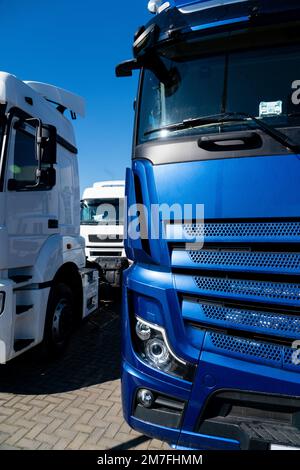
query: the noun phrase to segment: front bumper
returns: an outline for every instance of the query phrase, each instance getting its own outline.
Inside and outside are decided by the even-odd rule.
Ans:
[[[254,363],[205,350],[205,340],[185,329],[181,314],[176,292],[174,288],[172,275],[166,272],[156,272],[146,267],[135,265],[125,273],[123,313],[123,350],[122,389],[124,416],[131,427],[145,434],[171,443],[178,446],[199,449],[235,450],[252,448],[257,438],[250,433],[256,429],[249,424],[249,440],[240,437],[239,433],[226,433],[219,420],[210,423],[211,427],[200,427],[201,417],[206,410],[211,397],[219,392],[228,391],[257,394],[266,398],[270,395],[295,399],[298,403],[300,395],[300,373]],[[190,362],[198,363],[197,370],[193,383],[173,377],[153,369],[141,361],[134,352],[131,339],[130,318],[135,313],[144,319],[162,326],[166,329],[171,346],[178,355]],[[179,429],[173,429],[137,418],[134,411],[137,389],[144,388],[186,403]],[[281,434],[273,435],[273,443],[295,446],[300,438],[297,434],[299,425],[291,422],[290,432],[297,432],[293,439],[284,439]],[[271,436],[259,440],[258,448],[269,448]],[[277,427],[285,425],[276,414],[274,409],[274,417]],[[265,430],[272,434],[272,426],[267,423]],[[265,417],[258,417],[258,421],[265,425]],[[134,303],[129,299],[133,297],[140,299]],[[228,422],[224,425],[233,426],[237,423]]]

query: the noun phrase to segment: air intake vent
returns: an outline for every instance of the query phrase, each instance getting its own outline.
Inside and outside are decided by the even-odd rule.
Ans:
[[[100,235],[89,235],[89,242],[92,243],[119,243],[119,244],[123,242],[123,236],[121,235],[106,235],[108,236]]]
[[[254,339],[248,339],[224,334],[216,332],[207,332],[205,343],[205,350],[226,355],[232,357],[245,361],[258,363],[288,370],[292,370],[300,372],[300,366],[293,362],[293,354],[295,353],[295,349],[280,345],[258,341]]]
[[[229,297],[240,298],[259,299],[267,301],[276,301],[276,303],[284,303],[292,305],[300,305],[300,285],[296,284],[281,283],[257,281],[207,277],[195,276],[194,280],[198,288],[204,293],[213,294],[217,294]]]
[[[250,340],[216,333],[209,333],[209,340],[215,349],[221,349],[244,359],[246,357],[269,363],[276,365],[282,363],[282,347],[276,345],[258,342],[254,340]]]
[[[189,258],[195,263],[207,269],[218,269],[222,268],[236,269],[241,268],[249,270],[258,270],[263,272],[268,271],[291,274],[298,274],[300,271],[300,253],[274,253],[266,252],[236,251],[208,250],[204,250],[197,251],[189,251]]]
[[[201,301],[195,301],[184,297],[182,311],[184,319],[191,322],[214,327],[230,329],[245,330],[252,332],[259,332],[265,335],[272,335],[280,337],[300,339],[300,312],[297,316],[287,314],[286,310],[282,310],[282,312],[262,311],[234,305],[226,306],[220,304]]]
[[[300,222],[260,222],[240,223],[236,222],[228,223],[184,224],[184,230],[189,237],[196,237],[200,238],[204,236],[206,241],[220,241],[224,240],[229,241],[250,242],[248,241],[271,242],[285,242],[300,241]]]

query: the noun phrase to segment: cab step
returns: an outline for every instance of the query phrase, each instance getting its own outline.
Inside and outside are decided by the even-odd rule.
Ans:
[[[16,339],[14,343],[14,348],[15,352],[18,352],[26,348],[35,341],[33,340],[35,339]]]
[[[33,307],[33,305],[17,305],[16,308],[16,315],[20,315],[32,309]]]
[[[20,284],[25,283],[32,279],[32,276],[30,275],[13,275],[9,277],[11,278],[10,279],[17,284]]]

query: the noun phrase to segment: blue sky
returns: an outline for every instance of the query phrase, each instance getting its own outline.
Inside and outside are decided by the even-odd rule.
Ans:
[[[98,0],[48,0],[44,1],[32,0],[0,0],[2,45],[1,52],[0,69],[14,74],[21,79],[47,82],[68,89],[85,97],[87,105],[87,114],[84,120],[80,118],[75,123],[77,142],[80,151],[79,162],[81,189],[97,181],[109,179],[122,179],[130,162],[133,120],[133,101],[135,97],[137,82],[137,73],[134,78],[116,79],[114,75],[114,68],[117,63],[130,57],[134,33],[139,25],[146,23],[150,18],[147,8],[147,0],[108,1]]]

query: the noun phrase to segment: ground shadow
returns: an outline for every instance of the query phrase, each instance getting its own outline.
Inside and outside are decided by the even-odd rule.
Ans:
[[[120,378],[120,309],[118,304],[108,304],[84,322],[76,332],[67,350],[62,357],[52,362],[41,361],[36,349],[0,367],[0,393],[29,394],[33,395],[61,393],[78,389],[114,380]]]
[[[121,451],[133,449],[139,445],[143,444],[149,441],[150,439],[149,437],[142,435],[141,436],[134,438],[126,442],[110,448],[109,450],[112,451]]]

